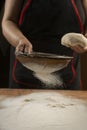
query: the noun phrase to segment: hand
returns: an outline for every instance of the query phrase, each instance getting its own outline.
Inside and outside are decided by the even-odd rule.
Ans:
[[[21,39],[19,43],[16,47],[16,49],[15,53],[22,52],[28,54],[30,54],[32,51],[32,44],[26,39],[22,39],[22,41]]]
[[[87,46],[85,47],[79,46],[81,45],[77,45],[75,46],[74,46],[69,47],[77,53],[83,53],[87,51]],[[86,39],[87,37],[87,32],[85,35]]]
[[[87,51],[87,47],[82,47],[79,45],[75,45],[77,46],[70,46],[72,47],[69,47],[77,53],[83,53]]]

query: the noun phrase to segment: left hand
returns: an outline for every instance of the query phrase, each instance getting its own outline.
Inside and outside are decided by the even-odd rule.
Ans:
[[[73,46],[69,47],[77,53],[83,53],[87,51],[87,47],[82,47],[78,45],[75,46],[71,47]]]
[[[79,46],[81,45],[77,45],[75,46],[71,46],[69,47],[77,53],[83,53],[87,51],[87,46],[85,47]],[[85,35],[86,39],[87,37],[87,32]]]

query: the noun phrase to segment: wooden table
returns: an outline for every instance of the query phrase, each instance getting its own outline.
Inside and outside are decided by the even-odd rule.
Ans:
[[[5,95],[5,101],[4,98],[0,98],[0,130],[44,130],[78,130],[87,130],[87,91],[79,91],[59,90],[44,90],[26,89],[28,90],[22,89],[0,89],[0,97],[4,97]],[[37,101],[33,100],[34,96],[35,93],[36,99],[40,101]],[[50,101],[48,103],[47,100],[45,104],[45,101],[46,99]],[[54,98],[57,96],[58,96],[58,99]],[[55,93],[57,94],[59,94],[55,96]],[[51,94],[53,96],[50,98]],[[46,95],[48,92],[48,96]],[[39,93],[39,97],[38,99],[38,95]],[[27,99],[29,100],[25,100],[25,98]],[[57,102],[57,100],[58,100],[60,101]],[[24,101],[26,102],[21,102]],[[40,110],[39,108],[40,106]]]
[[[83,100],[87,100],[87,91],[81,91],[75,90],[77,91],[63,90],[44,90],[36,89],[38,90],[32,89],[0,89],[0,95],[14,96],[17,96],[29,94],[35,92],[57,92],[64,95],[78,98]]]

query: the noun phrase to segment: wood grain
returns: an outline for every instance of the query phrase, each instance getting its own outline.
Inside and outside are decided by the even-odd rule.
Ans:
[[[44,90],[36,89],[38,90],[32,89],[0,89],[0,95],[13,96],[19,96],[33,93],[38,92],[57,92],[68,97],[68,96],[71,97],[80,99],[85,100],[87,100],[87,91],[76,91],[62,90]]]

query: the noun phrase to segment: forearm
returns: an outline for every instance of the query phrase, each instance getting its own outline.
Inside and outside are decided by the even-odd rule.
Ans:
[[[17,46],[21,39],[26,39],[20,30],[19,31],[18,23],[21,11],[21,9],[23,5],[23,0],[6,0],[5,3],[5,9],[2,22],[2,30],[3,34],[5,37],[9,42],[11,44],[15,47]]]
[[[19,28],[18,23],[21,11],[21,9],[23,5],[24,0],[6,0],[5,3],[5,9],[3,18],[2,23],[2,30],[3,34],[5,37],[9,42],[9,43],[15,47],[16,47],[16,52],[23,51],[21,52],[25,52],[29,54],[32,50],[32,45],[29,40],[25,37]]]
[[[19,44],[20,40],[25,39],[27,40],[20,30],[19,29],[17,25],[18,24],[16,24],[13,22],[9,20],[4,20],[2,23],[2,28],[3,34],[10,44],[14,46],[15,47]]]

